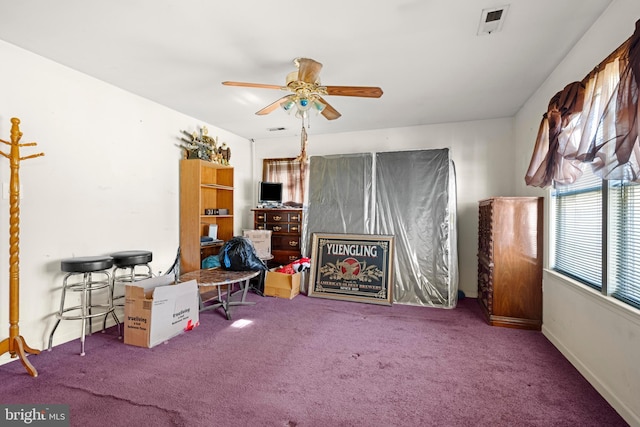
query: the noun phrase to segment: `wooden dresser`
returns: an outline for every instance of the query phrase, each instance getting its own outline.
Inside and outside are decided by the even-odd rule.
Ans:
[[[285,265],[300,258],[301,254],[302,209],[253,209],[254,215],[254,229],[259,230],[272,230],[271,245],[271,251],[274,258],[268,263],[271,265]]]
[[[478,300],[489,324],[496,326],[540,330],[542,322],[542,280],[543,220],[543,198],[533,197],[496,197],[479,202],[478,277]]]

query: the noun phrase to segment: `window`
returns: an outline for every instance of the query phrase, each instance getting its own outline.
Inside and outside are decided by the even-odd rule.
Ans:
[[[568,185],[556,185],[553,195],[555,199],[555,234],[554,238],[555,252],[554,269],[573,278],[591,286],[600,289],[602,280],[602,250],[601,246],[602,234],[602,182],[599,178],[592,174],[585,173],[576,183]]]
[[[610,212],[610,223],[609,254],[610,263],[609,270],[608,290],[610,295],[634,306],[640,308],[640,278],[637,274],[640,270],[640,185],[633,183],[617,181],[609,183],[609,193],[608,204]]]
[[[263,159],[263,173],[262,180],[268,182],[278,182],[282,183],[282,198],[283,202],[291,202],[303,204],[305,202],[306,190],[308,187],[308,179],[306,171],[308,164],[300,161],[296,158],[282,158],[278,159]]]
[[[552,98],[542,121],[530,167],[525,177],[527,184],[545,187],[554,182],[554,190],[552,194],[554,219],[552,268],[629,305],[640,308],[640,227],[640,146],[638,126],[640,108],[638,104],[638,60],[640,56],[640,25],[636,25],[635,33],[581,81],[571,83]]]
[[[556,185],[552,195],[554,203],[554,250],[553,269],[601,291],[605,295],[609,295],[635,307],[640,308],[640,278],[637,273],[640,269],[640,185],[621,181],[604,181],[593,174],[587,165],[584,175],[573,184],[565,185]]]

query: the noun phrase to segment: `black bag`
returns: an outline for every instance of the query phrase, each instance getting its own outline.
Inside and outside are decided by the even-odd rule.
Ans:
[[[218,255],[221,268],[234,271],[261,271],[262,273],[250,282],[252,289],[261,295],[264,293],[264,284],[265,272],[268,268],[264,262],[259,258],[252,243],[248,238],[241,236],[236,236],[225,242]]]
[[[267,270],[267,266],[258,256],[252,243],[248,238],[241,236],[236,236],[225,242],[218,255],[220,261],[221,267],[227,270],[238,271],[246,271]]]

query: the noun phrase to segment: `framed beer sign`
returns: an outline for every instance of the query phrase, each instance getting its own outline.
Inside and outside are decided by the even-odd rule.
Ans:
[[[386,235],[366,235],[313,233],[311,267],[308,296],[377,304],[392,305],[392,289],[394,237]]]

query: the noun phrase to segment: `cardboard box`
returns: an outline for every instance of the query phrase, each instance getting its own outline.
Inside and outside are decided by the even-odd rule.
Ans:
[[[301,273],[291,274],[279,273],[275,271],[277,269],[273,269],[266,272],[264,295],[277,297],[291,299],[300,293]]]
[[[199,319],[199,303],[198,286],[196,280],[175,284],[175,275],[164,275],[143,280],[126,285],[125,290],[125,307],[124,340],[125,344],[151,348],[170,339],[186,330],[189,330],[198,325]]]
[[[263,259],[267,259],[271,257],[271,240],[272,230],[243,230],[243,236],[249,239],[253,244],[257,254],[259,258]]]

